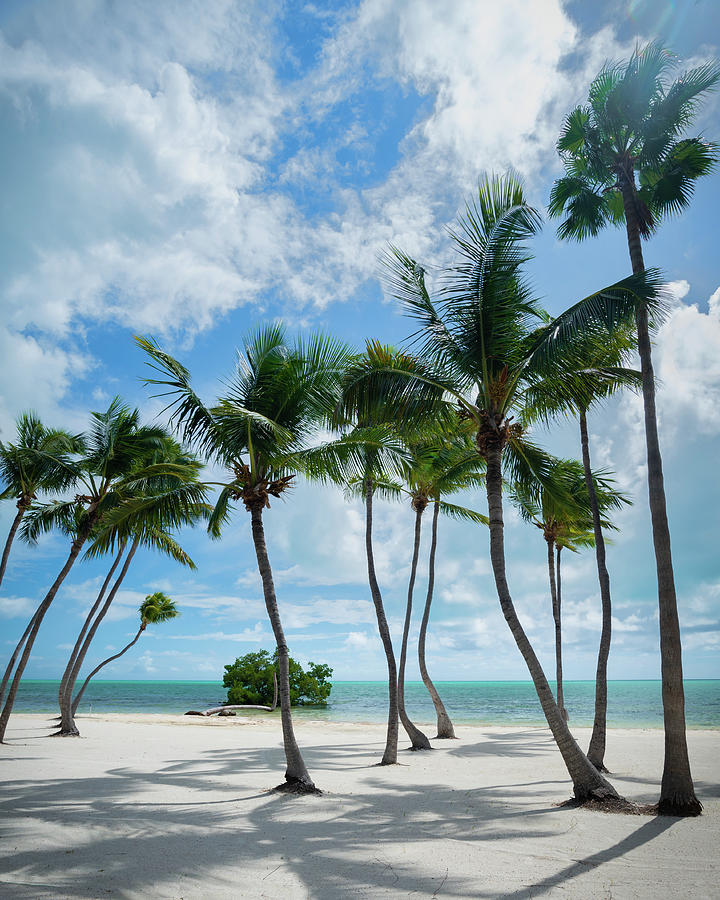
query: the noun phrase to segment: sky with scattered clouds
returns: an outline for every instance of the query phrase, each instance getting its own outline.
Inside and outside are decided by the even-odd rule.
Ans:
[[[484,172],[512,167],[524,177],[531,202],[543,209],[560,166],[553,147],[563,115],[585,97],[589,80],[607,59],[627,57],[635,42],[658,37],[693,65],[717,55],[720,13],[713,0],[574,0],[297,2],[6,0],[0,7],[0,304],[0,438],[12,441],[17,412],[32,407],[49,423],[82,430],[90,409],[103,409],[117,393],[152,420],[161,407],[141,384],[145,365],[131,335],[151,334],[191,369],[198,393],[211,400],[246,332],[257,323],[282,317],[294,333],[320,327],[360,346],[368,336],[399,343],[411,329],[377,283],[377,255],[391,240],[432,269],[448,259],[446,229]],[[673,300],[671,315],[655,336],[658,404],[688,677],[720,677],[720,564],[717,549],[720,520],[720,270],[717,253],[718,174],[701,181],[691,208],[681,219],[667,222],[646,248],[646,261],[665,271]],[[221,542],[211,542],[198,530],[181,536],[199,569],[192,574],[152,554],[138,555],[90,656],[98,660],[134,634],[140,600],[152,590],[164,589],[178,602],[183,617],[143,635],[142,644],[107,671],[107,677],[220,679],[224,663],[272,642],[254,562],[247,515],[239,509]],[[291,651],[298,659],[329,662],[339,679],[380,679],[386,673],[366,582],[362,507],[335,490],[301,484],[266,514],[267,540]],[[594,414],[590,424],[594,461],[613,470],[635,504],[620,514],[609,557],[615,609],[611,678],[656,678],[659,672],[657,602],[647,507],[641,406],[631,395]],[[481,527],[441,522],[436,597],[428,646],[430,672],[439,679],[525,679],[526,671],[500,614],[488,562],[488,536]],[[625,239],[620,229],[583,245],[560,244],[546,222],[529,272],[550,313],[629,273]],[[553,636],[542,535],[507,512],[508,575],[519,611],[547,669],[552,670]],[[64,558],[64,540],[52,533],[36,547],[15,546],[0,598],[0,649],[7,656]],[[569,679],[593,678],[601,614],[592,554],[567,558],[564,571],[565,671]],[[55,678],[104,576],[103,561],[76,565],[43,625],[27,676]],[[394,637],[400,637],[411,550],[413,516],[408,506],[377,504],[376,563]],[[578,434],[570,422],[537,435],[553,452],[579,455]],[[720,96],[714,95],[702,108],[696,130],[720,138]],[[6,532],[15,510],[6,502],[0,524]],[[425,565],[421,566],[417,599],[424,599]],[[465,497],[466,504],[485,508],[480,494]]]

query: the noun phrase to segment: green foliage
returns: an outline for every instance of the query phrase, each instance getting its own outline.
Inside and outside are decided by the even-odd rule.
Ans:
[[[277,670],[278,658],[277,649],[272,656],[266,649],[245,654],[230,665],[226,665],[223,683],[228,689],[228,704],[271,705],[274,693],[273,670]],[[297,662],[290,657],[289,664],[290,700],[292,706],[302,705],[325,706],[332,687],[331,681],[332,668],[325,664],[309,663],[307,671]]]

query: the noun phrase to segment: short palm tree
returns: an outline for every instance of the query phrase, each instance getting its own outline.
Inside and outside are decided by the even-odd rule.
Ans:
[[[212,535],[218,536],[234,502],[241,501],[251,518],[251,530],[266,607],[278,649],[279,687],[284,747],[287,765],[283,789],[304,792],[316,791],[295,738],[290,707],[289,655],[278,606],[265,537],[262,512],[270,506],[270,499],[286,494],[297,473],[315,465],[320,468],[332,467],[333,452],[325,445],[314,449],[310,444],[336,404],[340,382],[350,351],[341,343],[319,335],[289,345],[284,327],[278,324],[259,328],[248,337],[224,392],[214,406],[206,406],[192,389],[188,370],[149,339],[137,338],[160,377],[148,379],[148,384],[161,387],[170,399],[171,422],[176,425],[185,440],[228,471],[228,480],[223,483],[209,524]],[[358,449],[347,443],[338,453],[350,456]]]
[[[149,624],[160,624],[175,618],[180,614],[174,602],[162,592],[156,592],[147,596],[139,608],[140,618],[140,627],[131,641],[120,651],[104,660],[89,673],[78,693],[73,706],[73,715],[91,680],[101,669],[122,656],[135,645]]]
[[[608,63],[591,84],[587,104],[577,107],[566,117],[557,146],[567,172],[553,186],[549,209],[551,216],[566,216],[558,229],[559,237],[579,240],[595,235],[608,224],[625,226],[632,271],[639,274],[645,267],[640,239],[649,239],[665,216],[682,212],[690,204],[696,180],[712,171],[718,161],[718,147],[698,137],[682,137],[695,118],[701,98],[720,82],[720,65],[715,61],[687,71],[672,82],[671,74],[677,63],[674,57],[656,42],[635,51],[626,63]],[[634,303],[625,311],[634,317],[641,365],[647,451],[650,506],[657,569],[666,747],[659,812],[680,815],[698,815],[702,809],[694,790],[687,751],[682,670],[682,651],[655,405],[655,384],[651,352],[649,311],[646,304]]]
[[[512,492],[512,497],[522,516],[541,530],[547,546],[547,559],[552,611],[555,629],[556,683],[557,702],[563,717],[567,719],[563,688],[560,559],[561,549],[566,548],[576,552],[579,548],[594,546],[593,517],[583,466],[575,460],[557,459],[552,463],[551,478],[556,484],[517,485]],[[606,514],[629,502],[626,497],[616,490],[606,473],[591,473],[592,491],[600,518],[601,529],[615,528]]]
[[[75,736],[79,734],[74,718],[80,698],[72,698],[77,678],[94,637],[126,576],[135,553],[142,546],[155,550],[192,569],[196,566],[171,533],[186,525],[195,525],[200,518],[207,518],[211,509],[206,502],[206,487],[197,481],[202,465],[192,456],[188,454],[170,437],[166,437],[161,450],[155,450],[148,462],[172,465],[172,475],[161,474],[142,485],[136,496],[128,496],[117,509],[110,513],[92,537],[86,557],[94,557],[118,550],[96,600],[88,614],[68,661],[59,690],[61,720],[59,736]],[[118,576],[103,603],[103,599],[113,575],[124,554],[125,560]]]
[[[44,504],[42,514],[35,519],[34,528],[36,534],[49,530],[62,521],[66,531],[73,534],[69,555],[55,580],[34,614],[0,718],[0,742],[4,741],[5,733],[20,681],[42,622],[59,589],[91,534],[106,515],[120,504],[125,495],[164,470],[164,466],[149,466],[143,469],[137,469],[137,461],[161,445],[164,435],[162,429],[141,425],[138,410],[130,410],[116,397],[104,413],[92,412],[92,427],[84,439],[85,449],[81,457],[72,462],[73,486],[79,491],[73,499]]]
[[[443,499],[447,494],[484,485],[484,463],[471,440],[463,435],[457,421],[448,431],[409,440],[411,456],[405,468],[404,485],[394,485],[395,493],[408,496],[415,520],[413,550],[398,676],[398,698],[400,718],[413,744],[413,749],[426,749],[430,746],[426,737],[410,720],[405,709],[404,694],[404,679],[415,582],[421,537],[422,517],[429,504],[433,508],[432,531],[429,559],[428,586],[418,640],[418,657],[421,676],[435,707],[437,722],[437,739],[455,739],[453,725],[441,698],[428,673],[425,654],[427,630],[434,589],[435,556],[437,545],[438,518],[440,513],[458,520],[487,524],[487,517],[469,508],[450,503]]]
[[[577,799],[602,798],[617,800],[617,793],[588,760],[568,730],[534,650],[516,614],[505,572],[502,499],[504,470],[508,481],[550,480],[550,459],[527,437],[517,419],[523,414],[523,389],[546,374],[557,376],[556,353],[569,351],[564,329],[547,330],[546,318],[525,282],[523,268],[529,256],[525,241],[538,229],[539,217],[524,201],[522,187],[516,177],[490,178],[481,183],[476,201],[468,207],[453,237],[458,259],[442,280],[439,301],[431,300],[422,266],[394,247],[386,258],[387,286],[420,325],[413,339],[426,371],[357,371],[354,391],[384,398],[387,415],[428,418],[455,403],[474,430],[477,449],[487,464],[486,487],[488,501],[491,561],[502,611],[533,679],[540,703],[571,777]],[[645,274],[627,279],[585,299],[586,308],[599,298],[653,297],[657,290],[652,278]]]

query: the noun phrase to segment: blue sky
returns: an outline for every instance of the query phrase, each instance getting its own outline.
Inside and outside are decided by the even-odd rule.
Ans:
[[[501,3],[366,0],[360,3],[137,2],[6,2],[0,6],[0,299],[0,434],[11,441],[17,412],[33,407],[49,422],[78,430],[117,393],[152,419],[162,407],[142,385],[144,365],[131,334],[152,334],[192,370],[197,390],[210,401],[246,331],[256,323],[282,316],[292,331],[321,327],[360,346],[367,336],[398,343],[411,329],[377,284],[377,253],[391,240],[433,269],[449,258],[445,229],[485,171],[514,167],[524,177],[531,201],[542,208],[560,168],[553,148],[562,116],[586,95],[588,82],[606,59],[627,57],[635,41],[659,37],[693,65],[718,54],[720,11],[712,0],[636,0],[602,3],[511,0]],[[684,218],[668,222],[646,248],[646,262],[663,268],[674,299],[672,314],[655,338],[659,412],[688,677],[718,677],[719,624],[720,288],[717,241],[720,176],[705,178]],[[191,574],[154,555],[138,555],[91,655],[97,659],[122,646],[136,629],[137,607],[147,593],[162,588],[178,602],[183,617],[146,634],[138,646],[106,673],[108,677],[216,679],[237,655],[271,645],[245,512],[238,510],[222,541],[212,543],[199,531],[181,535],[199,570]],[[265,515],[268,544],[292,655],[331,664],[338,678],[382,678],[385,670],[366,582],[362,507],[333,490],[302,485]],[[641,410],[637,397],[626,397],[592,416],[593,461],[611,468],[635,504],[620,516],[609,558],[615,609],[611,678],[655,678],[659,672],[656,588],[647,510]],[[434,677],[452,679],[526,678],[526,670],[501,618],[489,568],[486,531],[443,521],[429,658]],[[584,245],[561,245],[546,222],[529,271],[550,313],[629,273],[624,233],[616,230]],[[552,667],[553,637],[542,536],[508,512],[507,540],[509,580],[519,611],[547,669]],[[33,549],[16,545],[0,597],[0,645],[7,656],[67,552],[62,537],[51,534]],[[77,565],[45,620],[27,675],[56,677],[105,572],[103,562]],[[600,617],[593,557],[588,552],[565,561],[566,678],[593,678]],[[376,518],[378,569],[394,636],[399,639],[411,550],[412,512],[405,506],[380,505]],[[579,454],[576,428],[563,423],[537,437],[556,453]],[[705,103],[696,130],[720,138],[719,96]],[[0,524],[6,532],[15,509],[5,503]],[[483,497],[470,495],[465,502],[483,510]],[[417,599],[425,597],[422,570]]]

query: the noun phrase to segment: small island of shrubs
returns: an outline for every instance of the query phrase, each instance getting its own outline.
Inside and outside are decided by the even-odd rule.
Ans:
[[[272,655],[266,649],[245,654],[230,665],[226,665],[223,683],[228,690],[227,704],[232,705],[272,705],[275,696],[274,675],[277,670],[278,655],[276,650]],[[306,671],[298,662],[290,657],[289,664],[290,698],[291,706],[326,706],[332,687],[331,679],[333,670],[329,665],[310,662]]]

